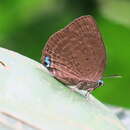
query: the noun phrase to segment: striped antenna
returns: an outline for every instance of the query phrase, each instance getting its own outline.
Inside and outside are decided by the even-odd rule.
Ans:
[[[122,78],[122,76],[120,75],[110,75],[108,76],[104,76],[103,79],[110,78]]]

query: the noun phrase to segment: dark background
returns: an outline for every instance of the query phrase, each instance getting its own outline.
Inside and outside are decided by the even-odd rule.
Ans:
[[[130,2],[127,0],[82,0],[10,0],[0,1],[0,43],[1,47],[7,48],[15,51],[40,62],[41,52],[49,36],[53,33],[57,31],[62,28],[74,19],[80,16],[89,14],[93,15],[96,20],[102,34],[103,39],[107,50],[107,55],[108,59],[107,66],[105,71],[105,75],[119,74],[123,76],[123,78],[115,79],[104,79],[105,86],[101,88],[97,89],[92,93],[101,101],[107,103],[130,108],[130,68],[129,70],[130,64]]]

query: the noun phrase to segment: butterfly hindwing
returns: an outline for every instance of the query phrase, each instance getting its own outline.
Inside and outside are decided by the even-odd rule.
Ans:
[[[46,56],[50,56],[52,64],[51,63],[52,74],[60,80],[64,80],[62,82],[68,81],[71,84],[77,84],[77,78],[79,80],[78,81],[83,80],[94,81],[94,82],[100,79],[101,79],[103,71],[104,71],[106,59],[105,48],[99,31],[96,25],[96,23],[92,16],[81,16],[75,20],[63,29],[53,34],[49,39],[43,51],[43,55],[42,62],[44,62],[45,55]],[[67,79],[73,79],[73,83]],[[67,69],[63,68],[66,67]]]

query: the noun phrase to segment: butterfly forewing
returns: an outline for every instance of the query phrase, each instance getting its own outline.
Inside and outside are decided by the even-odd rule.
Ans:
[[[95,20],[91,17],[93,16],[81,16],[75,20],[63,29],[53,34],[49,39],[43,51],[43,55],[42,62],[44,62],[45,55],[46,56],[50,56],[52,61],[51,68],[51,73],[58,79],[65,83],[76,84],[81,81],[83,80],[96,82],[98,80],[102,78],[102,74],[104,70],[105,66],[106,59],[105,48],[99,31],[96,25]]]

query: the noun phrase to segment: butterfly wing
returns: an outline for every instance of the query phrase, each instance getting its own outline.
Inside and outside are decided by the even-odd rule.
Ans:
[[[44,60],[45,56],[50,56],[52,61],[51,68],[51,72],[54,76],[60,80],[65,83],[76,84],[80,81],[83,80],[96,82],[98,80],[102,78],[102,74],[104,70],[105,66],[106,58],[105,48],[99,31],[96,25],[95,21],[92,16],[81,16],[75,20],[63,29],[53,34],[49,39],[43,51],[42,63]],[[67,80],[70,79],[72,80]]]

